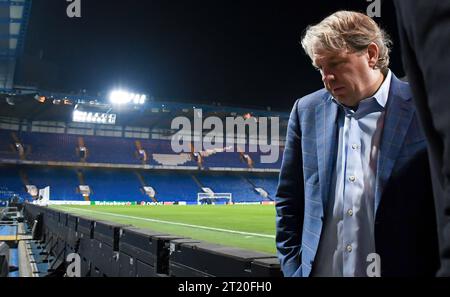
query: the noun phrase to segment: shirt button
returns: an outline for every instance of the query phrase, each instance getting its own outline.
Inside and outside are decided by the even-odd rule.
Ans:
[[[352,252],[352,246],[351,245],[347,245],[346,249],[348,253],[349,251],[349,253]]]
[[[350,209],[347,211],[347,215],[349,216],[353,216],[353,211],[354,210]]]
[[[355,150],[359,149],[359,145],[357,144],[352,144],[352,149]]]
[[[352,175],[352,176],[349,177],[349,181],[352,182],[354,182],[356,179],[356,177]]]

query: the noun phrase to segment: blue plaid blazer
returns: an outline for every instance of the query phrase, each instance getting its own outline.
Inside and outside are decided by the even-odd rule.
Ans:
[[[295,103],[290,116],[285,147],[276,198],[276,243],[281,266],[285,276],[309,276],[311,272],[321,236],[326,206],[330,190],[331,176],[337,153],[337,124],[338,106],[332,102],[331,94],[323,89],[299,99]],[[375,201],[375,216],[376,216],[384,187],[390,176],[403,167],[412,158],[417,154],[426,150],[426,143],[415,114],[415,109],[410,89],[408,84],[399,80],[393,74],[389,95],[383,132],[378,156]],[[384,239],[375,237],[376,244]]]

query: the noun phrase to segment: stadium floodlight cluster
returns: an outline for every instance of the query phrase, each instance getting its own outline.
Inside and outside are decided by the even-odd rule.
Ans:
[[[109,99],[112,104],[122,105],[129,104],[141,105],[145,104],[146,100],[147,100],[147,96],[142,94],[131,93],[126,91],[120,90],[115,90],[110,93],[109,98]]]
[[[73,110],[73,122],[90,123],[106,124],[110,124],[114,125],[116,121],[116,114],[109,113],[91,112],[77,110]]]

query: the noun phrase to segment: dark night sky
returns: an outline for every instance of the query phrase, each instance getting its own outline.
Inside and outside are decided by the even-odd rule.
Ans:
[[[315,23],[336,10],[343,9],[365,11],[369,3],[364,0],[342,1],[302,1],[204,0],[177,1],[171,0],[82,0],[82,19],[71,19],[66,16],[66,8],[69,3],[64,0],[34,0],[24,54],[36,60],[42,52],[41,66],[36,77],[19,76],[19,82],[37,82],[42,89],[67,92],[85,89],[92,94],[119,86],[126,87],[137,92],[147,92],[158,98],[199,102],[219,101],[223,103],[250,105],[271,106],[276,109],[289,109],[295,99],[321,87],[320,76],[312,68],[299,43],[302,32],[308,24]],[[377,22],[390,33],[394,40],[391,69],[401,76],[402,72],[394,9],[390,1],[383,1],[381,18],[376,18]],[[22,63],[22,67],[28,67],[34,63]]]

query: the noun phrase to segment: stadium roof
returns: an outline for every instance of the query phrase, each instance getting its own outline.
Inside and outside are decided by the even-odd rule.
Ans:
[[[105,112],[111,112],[119,115],[117,125],[142,126],[153,128],[170,129],[172,120],[178,116],[185,116],[189,118],[194,117],[194,108],[203,110],[203,118],[214,116],[221,118],[230,117],[236,117],[248,115],[255,117],[278,117],[280,121],[280,126],[283,132],[288,124],[289,112],[271,111],[255,108],[236,107],[208,104],[183,103],[166,101],[151,101],[144,105],[137,108],[132,106],[126,107],[116,107],[94,100],[99,98],[79,95],[75,96],[45,92],[34,91],[30,93],[0,94],[0,117],[11,117],[33,121],[54,121],[71,122],[75,105],[84,105],[87,110],[104,109]]]
[[[23,52],[26,30],[30,14],[31,4],[31,0],[18,0],[14,1],[6,0],[0,0],[0,89],[9,90],[13,87],[16,64],[17,59]]]

